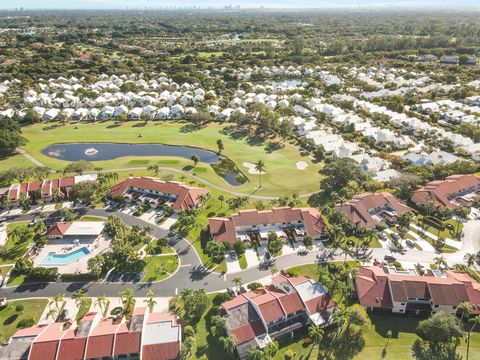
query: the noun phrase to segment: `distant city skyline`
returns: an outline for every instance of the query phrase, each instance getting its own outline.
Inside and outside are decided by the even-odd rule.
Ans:
[[[345,7],[356,8],[378,7],[383,8],[431,8],[470,7],[480,8],[480,2],[477,0],[460,0],[454,3],[449,0],[400,0],[396,1],[380,0],[344,0],[340,1],[312,0],[301,0],[297,1],[287,0],[238,0],[234,1],[214,0],[208,0],[200,3],[196,0],[185,0],[180,2],[173,0],[71,0],[67,1],[63,0],[46,0],[42,1],[34,0],[15,0],[17,1],[0,3],[0,9],[4,9],[13,10],[22,8],[26,10],[35,9],[128,9],[159,8],[190,8],[194,7],[201,8],[206,8],[210,7],[221,8],[227,6],[246,8],[339,8]]]

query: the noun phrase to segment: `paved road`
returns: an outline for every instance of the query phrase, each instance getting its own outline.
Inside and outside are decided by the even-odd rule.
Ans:
[[[55,283],[22,285],[0,289],[0,297],[6,297],[10,299],[34,297],[48,297],[60,293],[70,294],[82,287],[90,296],[98,296],[102,294],[109,296],[117,296],[119,292],[128,287],[132,288],[137,296],[144,296],[150,287],[157,296],[172,296],[180,292],[182,288],[204,289],[208,292],[222,291],[228,287],[234,287],[232,280],[236,277],[241,277],[244,283],[255,281],[271,275],[269,270],[256,267],[247,269],[235,274],[225,275],[208,271],[204,269],[194,247],[185,239],[179,239],[173,246],[180,259],[180,267],[172,276],[160,282],[148,283]],[[319,252],[310,252],[305,255],[296,253],[279,257],[275,261],[276,269],[283,269],[299,265],[332,261],[341,261],[345,256],[335,249],[326,249]],[[369,249],[364,252],[358,253],[354,256],[361,259],[366,257],[382,259],[387,254],[395,256],[398,260],[402,261],[430,263],[439,254],[414,250],[407,250],[403,254],[386,249]],[[478,251],[480,244],[479,234],[480,222],[476,221],[467,223],[465,237],[470,245],[464,247],[471,252]],[[114,213],[129,225],[138,224],[144,226],[152,226],[150,224],[127,214],[116,212]],[[461,262],[466,251],[465,248],[457,253],[445,254],[448,262],[453,263]],[[86,211],[86,215],[103,216],[108,216],[112,213],[102,209],[91,209]],[[164,237],[168,232],[157,227],[152,227],[152,235],[156,237]],[[33,215],[24,214],[16,217],[15,221],[29,220]]]

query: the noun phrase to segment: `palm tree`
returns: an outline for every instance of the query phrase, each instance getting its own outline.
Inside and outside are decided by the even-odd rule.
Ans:
[[[236,347],[236,345],[235,338],[232,336],[228,336],[226,337],[220,337],[220,341],[222,344],[222,346],[225,351],[228,355],[233,355],[235,351]]]
[[[160,170],[159,166],[158,164],[155,164],[151,165],[146,169],[151,172],[156,176],[157,176]]]
[[[332,316],[332,320],[337,324],[337,328],[336,337],[340,334],[340,332],[344,325],[348,320],[348,315],[346,310],[342,308],[339,307],[338,306]]]
[[[308,334],[309,336],[312,340],[315,346],[321,347],[320,346],[320,344],[324,336],[324,330],[319,326],[312,326],[308,328]]]
[[[110,304],[110,302],[107,298],[105,294],[102,295],[98,297],[96,302],[100,309],[102,313],[102,317],[105,318],[107,317]]]
[[[133,290],[130,288],[128,288],[121,292],[120,293],[120,297],[122,301],[123,307],[123,314],[128,318],[130,315],[133,309],[135,302]]]
[[[265,359],[265,355],[263,351],[257,348],[250,350],[249,355],[251,360],[263,360]]]
[[[219,208],[223,208],[223,203],[225,199],[224,195],[220,195],[218,198],[218,199],[221,203],[221,207]]]
[[[472,307],[470,303],[465,301],[464,301],[460,303],[459,302],[457,309],[457,311],[461,311],[461,321],[463,321],[464,316],[468,314],[468,315],[471,314],[472,310]]]
[[[255,165],[255,169],[258,173],[259,177],[259,187],[262,188],[261,177],[261,176],[265,169],[265,164],[262,160],[258,160],[254,165]]]
[[[472,331],[474,330],[476,326],[480,326],[480,316],[476,316],[476,317],[469,319],[469,323],[471,323],[473,324],[471,328],[468,333],[467,338],[467,345],[466,360],[470,359],[469,358],[469,355],[470,339]]]
[[[464,259],[466,263],[468,268],[474,267],[475,269],[475,264],[477,260],[477,255],[472,253],[467,253],[464,255]]]
[[[239,292],[240,288],[243,284],[243,280],[239,277],[235,277],[235,279],[234,277],[232,281],[237,287],[237,288]]]
[[[154,307],[157,302],[153,299],[154,293],[152,290],[153,289],[148,289],[147,293],[147,297],[149,297],[143,301],[147,304],[147,305],[149,309],[150,313],[152,313]]]
[[[273,265],[273,266],[270,267],[270,271],[272,276],[276,275],[278,272],[278,271],[277,267]]]
[[[194,153],[191,157],[191,159],[194,163],[194,164],[196,167],[199,161],[200,161],[199,157],[195,154]]]
[[[444,267],[446,268],[448,264],[447,263],[446,258],[443,256],[438,256],[440,257],[435,257],[433,260],[437,267],[440,268]]]
[[[65,294],[61,293],[56,295],[52,298],[52,299],[49,304],[50,308],[48,315],[51,316],[56,322],[64,307],[66,302],[64,300]]]

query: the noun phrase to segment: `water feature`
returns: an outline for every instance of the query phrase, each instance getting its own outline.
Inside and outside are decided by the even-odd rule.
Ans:
[[[54,144],[42,150],[43,154],[57,159],[69,161],[79,161],[81,160],[92,161],[113,160],[117,158],[128,156],[166,156],[181,157],[190,160],[193,154],[197,155],[200,161],[211,165],[217,174],[221,177],[229,184],[233,186],[239,186],[249,180],[239,171],[234,163],[230,160],[219,156],[216,152],[199,148],[177,145],[151,144],[134,144],[112,143],[65,143],[63,144]]]
[[[41,265],[66,265],[71,263],[89,254],[90,252],[87,247],[82,247],[66,254],[61,254],[54,252],[49,252],[47,256],[42,260]]]

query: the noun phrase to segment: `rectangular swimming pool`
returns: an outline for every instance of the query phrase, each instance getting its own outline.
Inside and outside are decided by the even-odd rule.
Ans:
[[[47,256],[43,260],[40,265],[66,265],[71,263],[85,256],[90,253],[87,247],[83,247],[66,254],[59,254],[55,252],[49,252]]]

